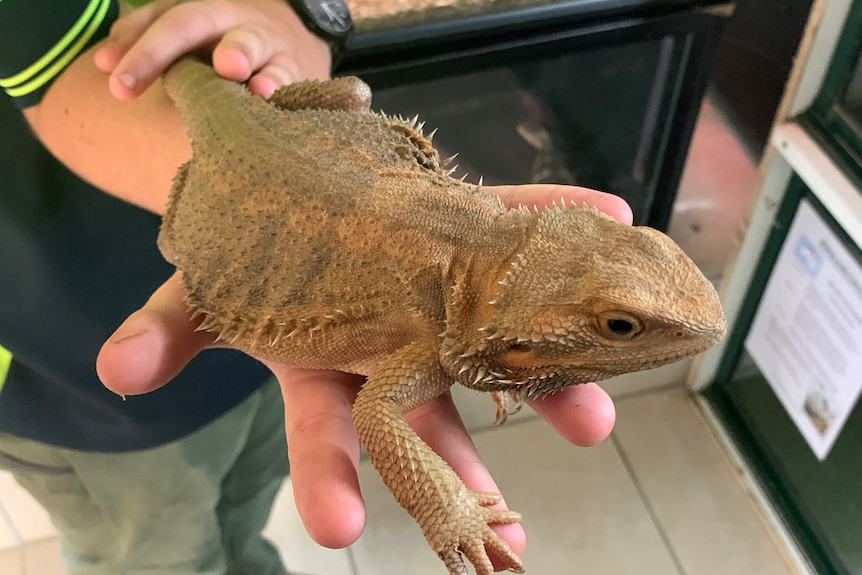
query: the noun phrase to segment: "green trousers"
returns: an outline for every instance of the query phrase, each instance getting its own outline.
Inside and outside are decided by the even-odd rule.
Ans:
[[[286,575],[276,548],[261,536],[277,492],[288,471],[282,401],[277,384],[272,381],[235,408],[201,430],[178,441],[151,449],[125,453],[103,453],[72,451],[0,434],[0,467],[9,468],[18,482],[46,508],[59,532],[66,566],[70,575]]]

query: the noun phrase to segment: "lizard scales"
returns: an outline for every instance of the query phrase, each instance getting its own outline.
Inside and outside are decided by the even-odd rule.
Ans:
[[[499,494],[470,492],[450,468],[409,428],[402,414],[443,393],[455,382],[496,395],[499,419],[504,419],[508,397],[518,401],[582,383],[664,364],[702,352],[722,338],[727,327],[715,290],[678,246],[657,230],[622,225],[592,208],[562,205],[539,211],[522,208],[508,211],[493,193],[450,177],[420,125],[370,112],[370,89],[355,77],[281,87],[268,101],[248,94],[242,86],[219,78],[209,66],[186,58],[167,71],[164,85],[184,117],[192,141],[193,157],[176,176],[159,240],[163,255],[181,270],[191,309],[205,317],[201,325],[238,348],[262,358],[297,367],[343,370],[369,377],[354,403],[354,423],[370,459],[400,504],[419,523],[429,543],[453,575],[467,575],[463,554],[481,575],[493,573],[485,548],[493,549],[513,572],[523,572],[521,561],[487,524],[519,521],[518,513],[491,509]]]

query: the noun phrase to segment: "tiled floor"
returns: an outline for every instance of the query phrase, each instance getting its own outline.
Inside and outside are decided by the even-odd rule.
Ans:
[[[528,415],[501,428],[476,432],[476,443],[512,507],[522,512],[530,544],[524,558],[529,573],[587,573],[596,575],[789,575],[793,573],[731,466],[685,390],[676,384],[659,389],[617,396],[618,424],[610,439],[597,447],[585,449],[569,446],[538,418]],[[396,504],[369,464],[363,463],[360,476],[369,511],[367,531],[350,549],[337,551],[320,548],[305,535],[293,505],[290,483],[285,484],[266,534],[277,543],[289,568],[317,575],[440,574],[442,566],[426,546],[417,527]],[[4,575],[63,575],[56,539],[50,538],[0,551],[0,572]],[[489,403],[484,415],[491,417],[492,409]],[[5,506],[7,492],[0,493]]]
[[[764,520],[744,489],[738,473],[726,457],[682,384],[687,365],[680,364],[658,371],[632,375],[605,383],[617,403],[617,425],[609,441],[588,450],[565,444],[542,420],[523,412],[501,429],[488,429],[494,411],[489,399],[462,390],[455,395],[479,448],[511,506],[523,513],[529,544],[524,559],[529,573],[548,574],[578,573],[596,575],[790,575],[794,573]],[[356,544],[345,550],[325,550],[309,540],[294,509],[290,482],[285,484],[267,530],[291,569],[315,575],[439,575],[444,569],[425,544],[420,531],[386,491],[373,469],[365,462],[359,472],[369,510],[367,530]],[[703,108],[670,231],[711,277],[718,279],[748,198],[755,169],[708,103]],[[8,476],[0,473],[0,575],[65,575],[59,560],[59,546],[47,516]]]

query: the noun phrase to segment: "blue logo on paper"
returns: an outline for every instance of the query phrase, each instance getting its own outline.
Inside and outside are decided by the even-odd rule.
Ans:
[[[810,276],[816,276],[822,264],[822,257],[808,238],[803,234],[797,242],[794,251],[797,260]]]

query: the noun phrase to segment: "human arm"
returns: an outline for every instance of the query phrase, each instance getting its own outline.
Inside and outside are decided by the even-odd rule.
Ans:
[[[183,53],[214,43],[213,60],[216,70],[232,80],[247,81],[252,92],[268,95],[279,84],[300,79],[325,77],[329,70],[328,46],[307,31],[288,5],[280,0],[251,0],[243,2],[206,1],[176,5],[175,0],[160,0],[135,11],[117,21],[112,30],[111,37],[81,54],[58,76],[39,103],[22,110],[36,135],[61,162],[98,188],[154,213],[163,213],[173,177],[179,166],[191,157],[190,145],[179,113],[164,92],[159,77],[164,68]],[[119,79],[133,77],[131,90]]]

